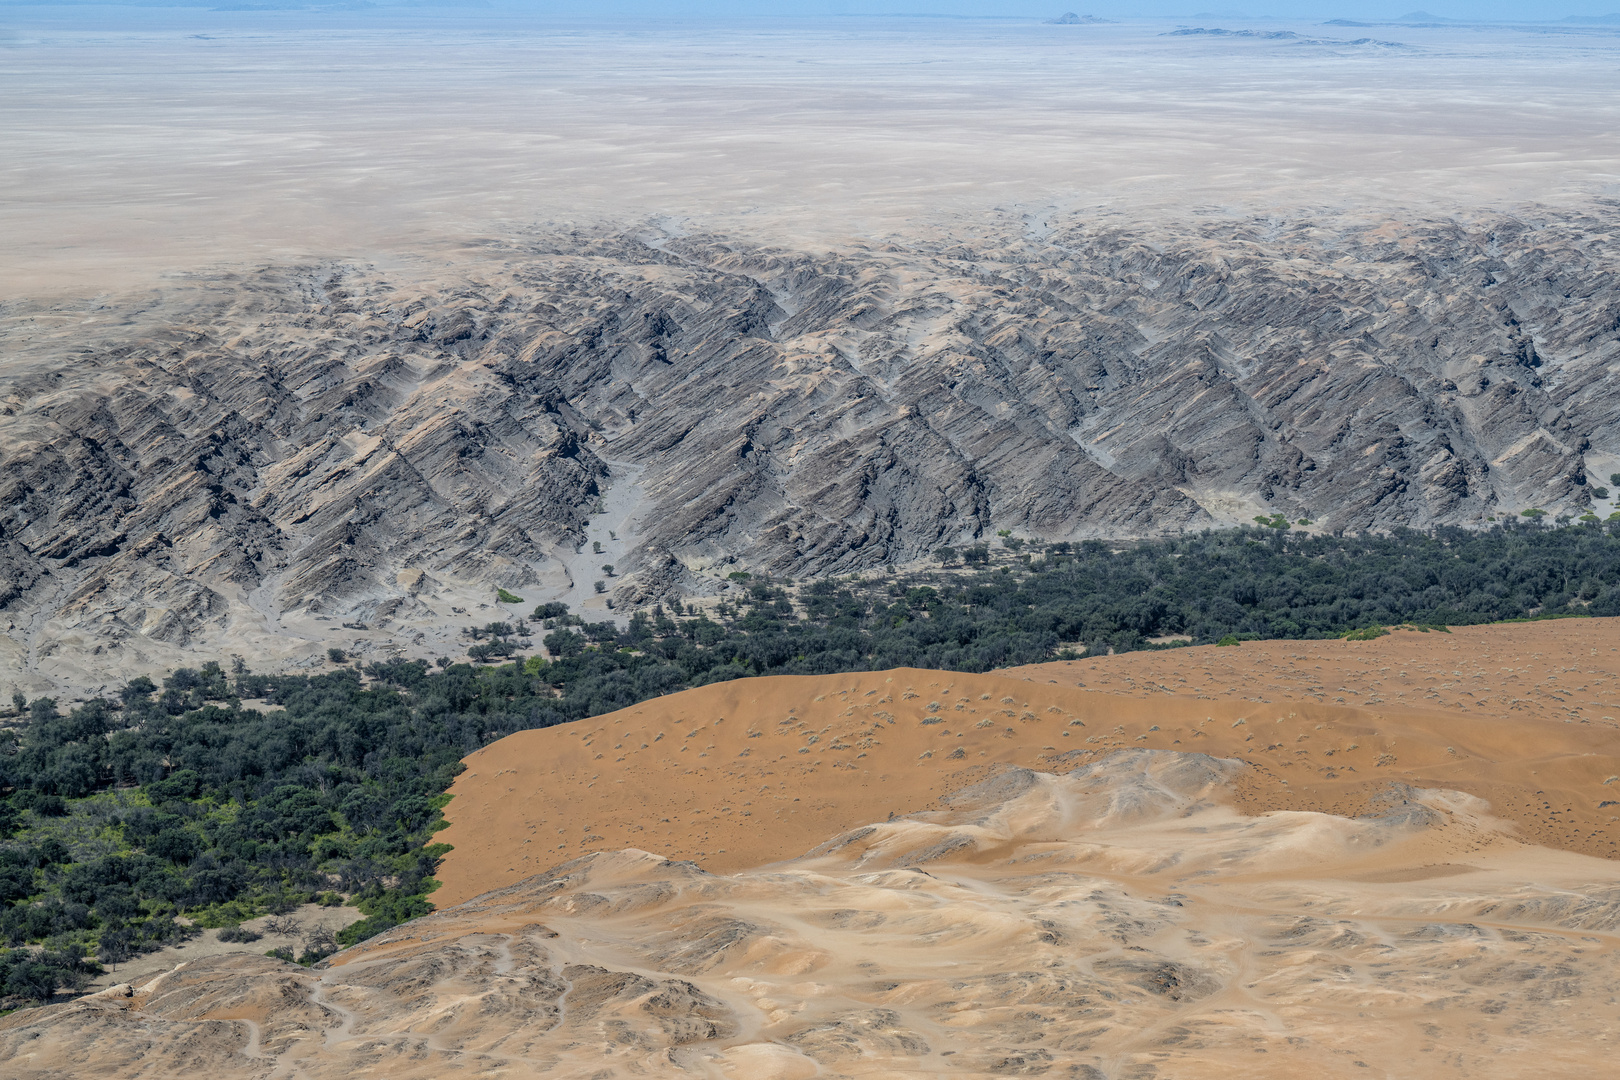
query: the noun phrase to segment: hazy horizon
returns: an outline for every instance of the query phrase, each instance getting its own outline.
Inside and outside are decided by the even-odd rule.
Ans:
[[[252,0],[0,0],[0,22],[30,9],[161,8],[200,9],[225,13],[262,13],[280,10],[305,10],[347,14],[404,9],[420,12],[460,12],[469,16],[508,14],[597,18],[916,17],[1051,19],[1069,13],[1112,19],[1223,19],[1247,21],[1324,21],[1336,19],[1400,23],[1432,16],[1438,21],[1505,21],[1550,23],[1612,16],[1620,25],[1620,0],[1569,0],[1555,8],[1523,0],[1432,0],[1416,4],[1402,0],[1288,0],[1257,5],[1202,4],[1195,0],[1099,0],[1087,3],[1043,3],[1038,0],[759,0],[437,0]]]

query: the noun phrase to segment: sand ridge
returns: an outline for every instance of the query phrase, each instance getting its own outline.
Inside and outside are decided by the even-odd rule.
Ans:
[[[1358,706],[1303,700],[1213,700],[1154,691],[1151,698],[1061,684],[1054,680],[1083,669],[1064,663],[982,676],[921,670],[742,680],[691,690],[574,724],[515,734],[471,755],[452,792],[438,904],[448,906],[590,852],[636,848],[724,872],[796,857],[846,828],[933,808],[941,797],[1004,765],[1067,771],[1120,749],[1143,748],[1204,753],[1247,763],[1226,797],[1242,812],[1319,811],[1352,817],[1383,812],[1406,786],[1460,790],[1483,800],[1527,842],[1608,858],[1620,853],[1613,824],[1620,806],[1620,724],[1513,709],[1507,696],[1502,710]],[[1535,646],[1549,667],[1579,667],[1587,679],[1612,678],[1620,653],[1609,652],[1614,620],[1572,621],[1443,633],[1400,634],[1370,642],[1277,642],[1266,648],[1198,648],[1084,661],[1086,675],[1161,661],[1186,665],[1221,662],[1249,686],[1266,687],[1334,655],[1344,669],[1377,673],[1380,660],[1429,665],[1470,652]]]

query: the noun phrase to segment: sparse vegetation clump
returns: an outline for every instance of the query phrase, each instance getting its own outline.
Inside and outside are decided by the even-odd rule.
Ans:
[[[144,677],[130,682],[115,701],[94,700],[63,716],[49,698],[32,702],[29,721],[0,744],[0,941],[0,994],[43,1000],[58,990],[79,987],[100,968],[185,939],[202,927],[219,927],[222,942],[251,942],[240,922],[312,902],[341,904],[340,891],[368,917],[343,932],[345,945],[431,910],[434,868],[446,848],[430,841],[443,822],[444,793],[467,752],[513,731],[562,721],[547,688],[527,678],[457,664],[437,674],[422,662],[373,669],[369,687],[352,667],[317,676],[228,676],[216,665],[178,670],[159,686]],[[273,703],[270,711],[242,707],[244,696]]]

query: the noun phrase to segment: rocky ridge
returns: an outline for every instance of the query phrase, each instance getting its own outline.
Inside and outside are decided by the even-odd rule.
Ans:
[[[207,275],[143,296],[0,309],[0,552],[4,663],[24,686],[93,682],[92,669],[139,671],[195,654],[315,655],[338,623],[398,629],[398,648],[436,646],[423,632],[503,587],[590,602],[596,541],[616,567],[611,594],[621,606],[709,590],[735,568],[807,577],[906,562],[1003,528],[1036,538],[1124,537],[1219,526],[1274,512],[1336,530],[1483,524],[1494,514],[1612,508],[1590,492],[1620,465],[1615,364],[1620,328],[1608,207],[1475,220],[1353,220],[1325,215],[1154,224],[1029,218],[817,254],[662,230],[532,235],[384,267],[335,263]],[[605,536],[603,494],[617,499],[619,528]]]

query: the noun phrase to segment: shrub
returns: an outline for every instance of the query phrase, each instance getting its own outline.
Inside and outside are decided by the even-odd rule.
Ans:
[[[508,604],[519,604],[524,602],[523,598],[512,593],[504,589],[498,587],[496,591],[498,602]]]
[[[68,815],[68,803],[62,796],[54,794],[40,795],[33,800],[31,808],[36,814],[46,817],[62,817]]]
[[[64,716],[47,700],[0,744],[0,830],[21,834],[0,847],[0,941],[41,946],[62,934],[99,939],[109,959],[185,939],[177,914],[211,927],[227,927],[328,890],[352,896],[367,920],[344,941],[429,911],[441,798],[469,751],[508,734],[600,715],[685,688],[757,674],[819,674],[898,667],[982,671],[1051,659],[1066,643],[1085,642],[1087,656],[1147,647],[1149,638],[1173,635],[1228,645],[1265,638],[1330,639],[1363,627],[1485,623],[1517,618],[1620,614],[1620,527],[1607,524],[1555,529],[1514,515],[1490,529],[1336,536],[1246,528],[1138,542],[1052,544],[1030,565],[809,580],[792,596],[776,581],[752,579],[703,613],[690,603],[638,613],[624,629],[543,604],[550,657],[486,667],[404,660],[369,664],[367,682],[351,667],[298,676],[177,672],[160,688],[142,677],[124,686],[116,715],[94,701]],[[144,803],[121,811],[112,852],[25,811],[57,805],[91,819],[57,783],[102,789],[139,784]],[[512,630],[498,623],[482,629],[501,643]],[[83,974],[73,966],[56,985]]]
[[[340,648],[332,647],[327,650],[327,655],[330,662],[334,664],[342,664],[346,662],[347,656],[344,650]]]
[[[43,1003],[54,995],[57,985],[57,972],[44,964],[25,961],[12,967],[0,988],[6,994]]]
[[[1339,635],[1342,640],[1351,641],[1366,641],[1389,635],[1389,630],[1382,626],[1375,625],[1344,632]]]
[[[262,935],[239,924],[235,924],[220,929],[217,934],[218,941],[232,943],[247,943],[260,940]]]
[[[346,927],[336,935],[337,943],[343,947],[347,947],[375,936],[399,924],[387,915],[378,915],[363,919]]]

